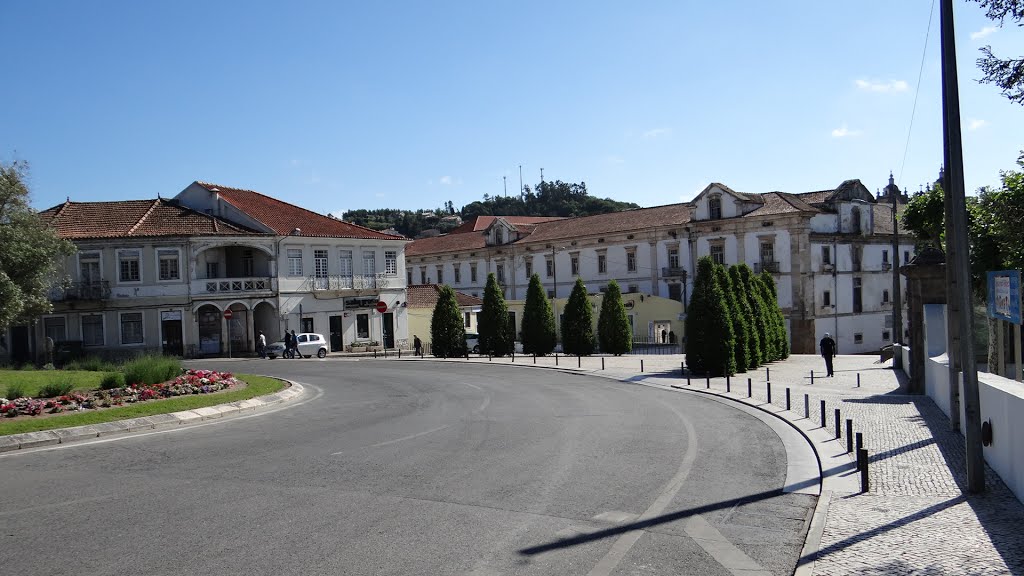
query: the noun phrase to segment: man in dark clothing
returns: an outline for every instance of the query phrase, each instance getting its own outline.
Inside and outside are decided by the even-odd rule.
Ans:
[[[421,356],[422,343],[418,336],[414,335],[414,342],[415,354],[417,357]]]
[[[829,333],[825,333],[819,344],[821,354],[825,361],[827,376],[832,377],[833,375],[833,359],[836,354],[836,344]]]
[[[284,336],[285,348],[283,352],[283,358],[290,358],[292,350],[292,337],[290,333],[286,330]]]
[[[298,348],[298,342],[297,337],[294,330],[291,330],[291,341],[292,351],[291,358],[297,358],[295,357],[301,358],[302,356]]]

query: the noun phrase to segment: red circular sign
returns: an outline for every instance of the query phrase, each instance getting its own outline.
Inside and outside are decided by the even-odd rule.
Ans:
[[[388,309],[388,307],[386,303],[382,301],[378,301],[375,308],[378,312],[383,313]]]
[[[233,313],[231,309],[226,309],[223,313],[223,317],[228,320],[232,319]]]

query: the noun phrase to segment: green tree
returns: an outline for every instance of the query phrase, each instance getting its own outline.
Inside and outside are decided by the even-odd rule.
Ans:
[[[543,356],[552,352],[556,344],[556,325],[551,305],[546,295],[538,273],[531,276],[524,307],[522,323],[522,341],[524,353]]]
[[[620,288],[616,281],[612,280],[608,285],[607,289],[603,296],[598,322],[598,334],[601,352],[613,354],[617,356],[632,351],[632,333],[625,307],[623,303]]]
[[[941,186],[937,184],[923,191],[914,193],[899,218],[904,228],[910,231],[915,238],[918,249],[929,245],[943,250],[944,244],[945,221],[944,216],[944,194]]]
[[[722,265],[715,265],[716,280],[721,286],[732,323],[735,345],[734,353],[736,364],[736,371],[745,372],[749,365],[751,356],[749,341],[751,335],[742,312],[734,290],[728,270]]]
[[[510,327],[510,320],[503,292],[494,273],[489,273],[487,279],[479,322],[479,337],[481,352],[501,357],[512,353],[514,349],[514,329]]]
[[[747,335],[747,345],[749,352],[746,369],[755,369],[763,363],[763,357],[759,339],[756,332],[752,307],[747,296],[740,266],[734,265],[729,268],[730,285],[733,292],[733,298],[736,304],[743,323],[743,329]],[[738,362],[738,369],[743,368]]]
[[[694,291],[689,305],[685,326],[687,344],[686,349],[687,364],[693,372],[715,375],[731,375],[735,373],[735,336],[727,302],[723,289],[717,280],[714,263],[709,256],[698,259],[698,269],[694,284]]]
[[[770,331],[774,338],[775,342],[775,352],[778,359],[786,359],[789,355],[789,343],[788,334],[785,327],[785,321],[784,316],[778,303],[777,291],[773,276],[769,272],[765,271],[760,274],[760,279],[762,286],[763,294],[769,313],[771,324]]]
[[[433,310],[431,322],[431,348],[433,356],[447,358],[461,356],[466,353],[465,339],[466,335],[461,312],[454,289],[446,285],[440,286],[438,299]]]
[[[594,349],[594,343],[593,314],[586,287],[581,278],[577,278],[576,282],[565,307],[562,325],[563,350],[566,354],[581,355],[591,355]]]
[[[74,253],[74,245],[58,236],[57,232],[45,223],[30,205],[30,193],[25,183],[27,172],[27,163],[16,161],[10,164],[0,163],[0,258],[0,333],[6,331],[7,327],[16,322],[27,321],[52,311],[49,293],[54,284],[59,281],[58,272],[62,258]]]
[[[993,84],[1000,88],[1003,95],[1013,102],[1024,105],[1024,58],[999,58],[994,54],[990,45],[986,45],[980,49],[983,56],[976,61],[983,74],[980,82]],[[1008,18],[1020,25],[1024,17],[1024,3],[1020,0],[973,0],[985,8],[987,18],[998,21],[1001,27]]]
[[[743,263],[738,265],[741,278],[743,291],[746,297],[751,310],[751,323],[758,339],[759,357],[762,364],[772,361],[772,341],[769,337],[769,330],[766,322],[767,316],[765,311],[766,305],[760,291],[756,289],[756,278],[749,266]]]

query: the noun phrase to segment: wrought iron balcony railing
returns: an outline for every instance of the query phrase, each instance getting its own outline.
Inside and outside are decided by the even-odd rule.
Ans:
[[[754,269],[755,273],[759,273],[763,271],[766,271],[770,273],[779,273],[779,263],[775,261],[763,261],[754,264]]]
[[[63,286],[55,287],[51,292],[51,300],[56,301],[70,301],[74,300],[83,301],[89,301],[104,300],[110,298],[110,287],[108,281],[92,281],[90,282],[73,282]]]
[[[383,274],[375,275],[357,275],[347,276],[343,275],[311,276],[309,279],[309,285],[312,291],[323,291],[327,290],[332,291],[349,290],[380,289],[387,288],[391,283],[391,278]]]

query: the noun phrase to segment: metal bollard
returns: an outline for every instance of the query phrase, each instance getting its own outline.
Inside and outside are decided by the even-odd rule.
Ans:
[[[813,385],[814,383],[814,372],[812,369],[810,372],[810,385]]]
[[[863,447],[863,435],[860,431],[855,434],[855,452],[858,456],[857,465],[857,469],[860,470],[861,464],[859,458],[859,454]]]
[[[767,391],[767,403],[770,404],[772,403],[771,385],[770,381],[766,383]]]
[[[640,370],[642,374],[644,371],[644,362],[642,358],[640,361]]]
[[[728,394],[731,390],[731,386],[730,377],[727,376],[726,383],[726,391]]]
[[[859,388],[861,385],[861,376],[858,372],[857,377],[857,387]]]
[[[820,400],[820,418],[821,426],[823,429],[826,425],[826,404],[824,400]]]
[[[804,394],[804,418],[809,418],[809,396],[808,394]]]
[[[377,352],[376,347],[373,351],[373,358],[377,359]]]
[[[770,367],[767,367],[766,365],[766,381],[770,381]]]
[[[605,370],[605,359],[603,356],[601,359],[601,369],[604,370]]]
[[[787,411],[791,410],[791,394],[790,389],[788,386],[785,390],[786,405],[786,409]]]
[[[748,377],[747,382],[748,394],[748,398],[752,398],[752,379]]]
[[[687,379],[687,386],[690,386],[691,384],[691,378],[689,374],[688,373],[686,377]]]
[[[533,364],[536,364],[536,361],[537,357],[535,352],[533,355]]]
[[[836,408],[834,411],[834,416],[835,420],[834,424],[835,430],[835,438],[840,440],[841,436],[841,420],[840,409]]]
[[[710,378],[709,374],[706,374],[706,388],[709,389],[710,389]]]
[[[514,363],[515,361],[515,355],[514,350],[511,355],[511,362]]]
[[[558,355],[559,354],[555,353],[555,365],[558,366]]]
[[[400,347],[398,350],[398,357],[400,360],[401,356],[401,353],[402,351]]]
[[[581,367],[581,355],[578,355],[578,367]]]
[[[861,484],[861,492],[865,493],[869,491],[868,453],[866,449],[862,448],[858,450],[858,455],[857,459],[859,464]]]
[[[853,423],[852,419],[846,419],[846,431],[847,449],[847,453],[853,453]]]

